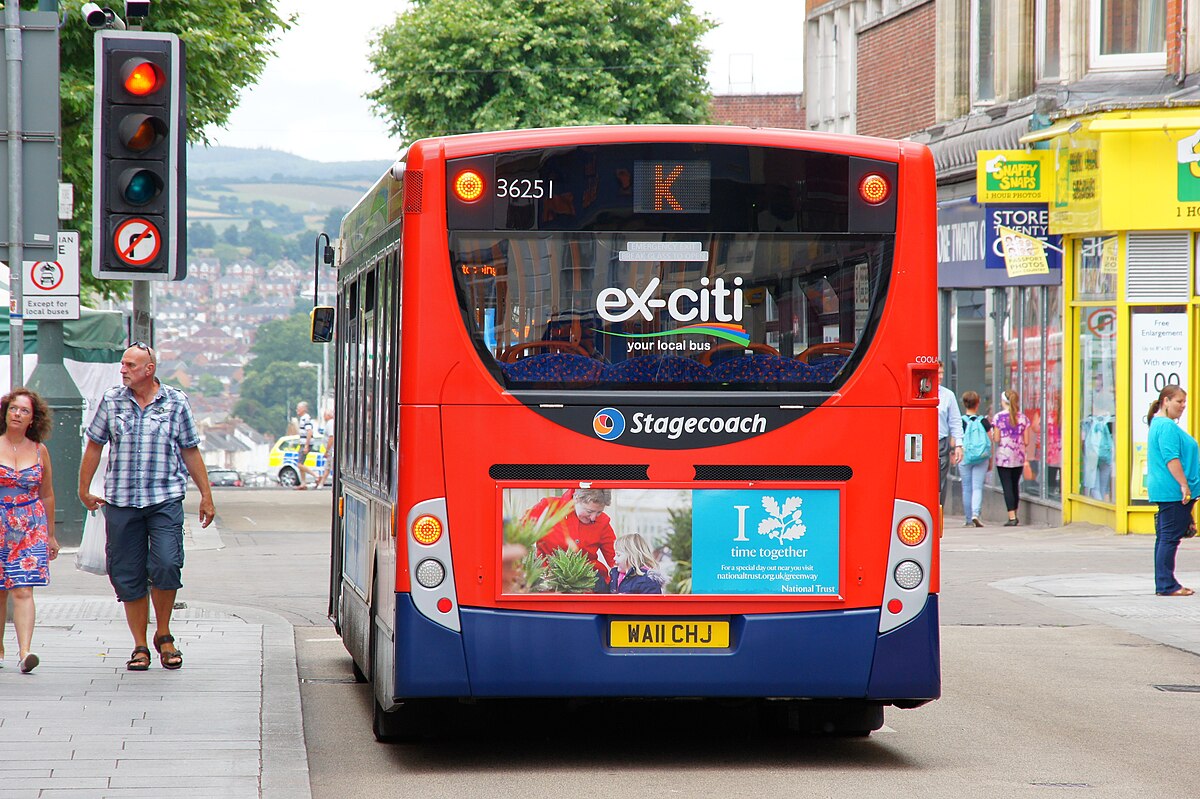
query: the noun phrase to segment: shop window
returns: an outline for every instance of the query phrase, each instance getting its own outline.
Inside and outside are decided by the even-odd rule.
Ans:
[[[1077,313],[1078,357],[1077,406],[1080,410],[1080,428],[1075,439],[1076,462],[1080,464],[1078,492],[1084,496],[1111,503],[1114,495],[1115,406],[1116,338],[1118,319],[1115,307],[1080,307]]]
[[[1147,417],[1149,408],[1168,384],[1187,388],[1189,380],[1188,358],[1187,313],[1185,306],[1140,306],[1131,309],[1129,337],[1131,370],[1131,422],[1132,466],[1130,473],[1130,500],[1136,503],[1149,500],[1145,481],[1147,468],[1146,450],[1149,428]],[[1178,423],[1187,432],[1189,415],[1183,414]]]
[[[1119,266],[1119,240],[1116,236],[1083,238],[1077,241],[1075,248],[1075,276],[1076,298],[1080,300],[1100,300],[1115,301]]]
[[[1046,479],[1045,434],[1045,388],[1044,339],[1046,318],[1045,291],[1042,287],[1028,287],[1021,290],[1019,337],[1019,394],[1022,411],[1031,421],[1030,443],[1025,456],[1031,467],[1021,485],[1021,492],[1028,496],[1043,497]]]
[[[1164,67],[1166,59],[1166,0],[1090,0],[1089,63],[1093,69],[1115,69]]]
[[[1046,298],[1045,311],[1045,392],[1043,410],[1043,431],[1045,474],[1045,496],[1050,499],[1061,500],[1062,431],[1061,427],[1063,366],[1062,361],[1063,338],[1062,291],[1061,286],[1049,286],[1044,289]]]
[[[1037,0],[1036,9],[1037,26],[1036,31],[1037,74],[1039,79],[1056,79],[1061,76],[1060,37],[1060,29],[1061,15],[1060,0]]]

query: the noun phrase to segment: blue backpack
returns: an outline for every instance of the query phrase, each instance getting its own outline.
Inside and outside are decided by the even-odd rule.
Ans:
[[[963,439],[963,461],[968,464],[976,464],[987,460],[991,455],[991,443],[982,421],[982,417],[977,415],[972,416],[968,415],[963,417],[966,421],[965,431]]]

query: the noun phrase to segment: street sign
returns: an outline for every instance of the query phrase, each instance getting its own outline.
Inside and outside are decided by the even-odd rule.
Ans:
[[[56,261],[24,261],[24,316],[28,319],[79,319],[80,272],[79,257],[79,233],[74,231],[61,231],[57,233]]]
[[[115,254],[119,260],[131,267],[140,267],[152,263],[157,257],[161,248],[161,233],[151,221],[138,217],[123,221],[117,226],[114,236]]]

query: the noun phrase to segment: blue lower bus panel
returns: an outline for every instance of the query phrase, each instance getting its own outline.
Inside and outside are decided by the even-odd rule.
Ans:
[[[463,636],[431,623],[416,612],[406,594],[397,594],[397,692],[400,696],[519,697],[602,697],[606,696],[691,697],[709,696],[898,699],[935,699],[940,693],[937,601],[932,595],[922,613],[904,626],[880,636],[878,608],[825,613],[731,616],[731,648],[722,650],[616,649],[608,647],[608,616],[460,608]]]

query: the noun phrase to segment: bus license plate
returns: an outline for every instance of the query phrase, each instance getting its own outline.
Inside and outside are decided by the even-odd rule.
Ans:
[[[729,648],[729,621],[619,620],[610,621],[610,646],[614,648]]]

